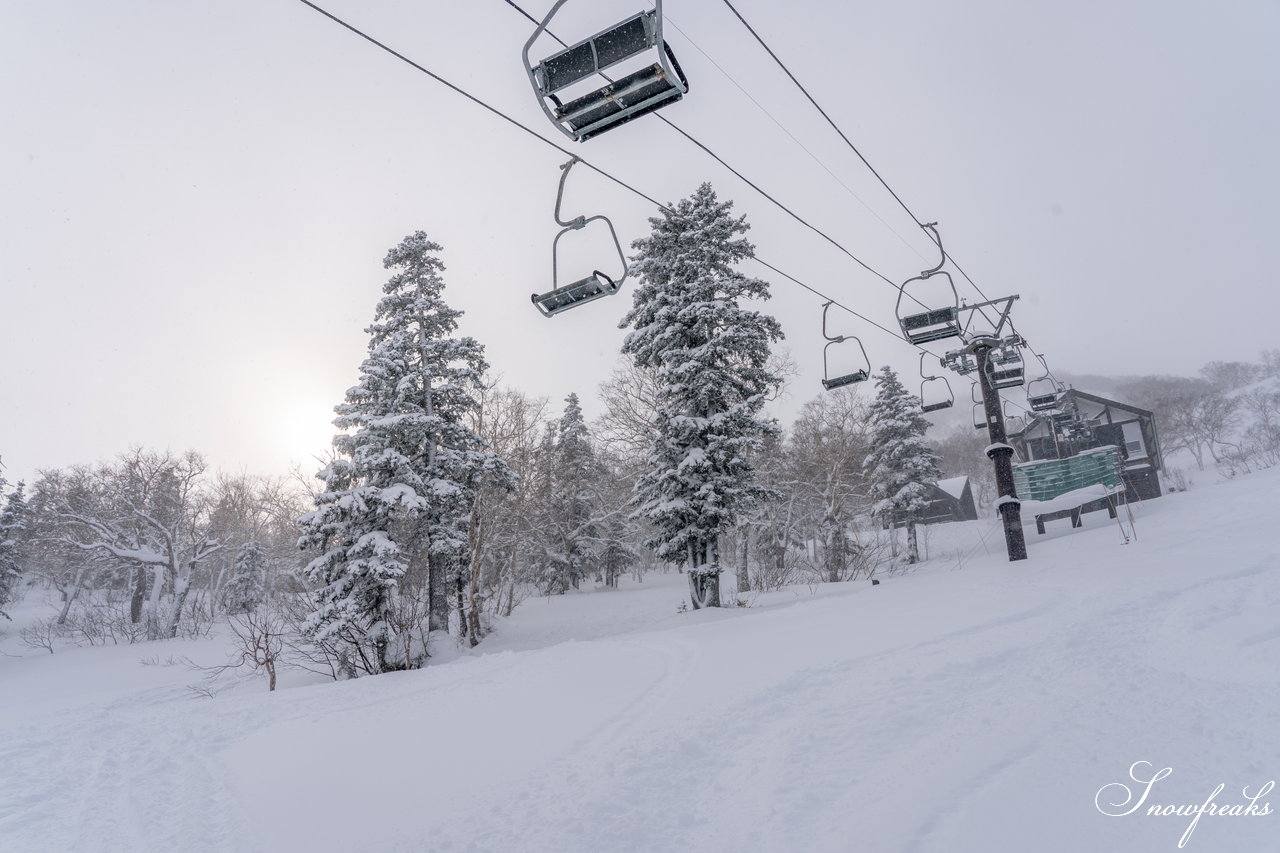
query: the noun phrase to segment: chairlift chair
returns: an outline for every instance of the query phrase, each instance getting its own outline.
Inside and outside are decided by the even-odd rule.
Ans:
[[[984,404],[980,402],[973,405],[973,422],[975,429],[985,429],[988,425]]]
[[[1011,415],[1008,411],[1008,402],[1006,401],[1004,405],[1004,416],[1007,434],[1012,434],[1021,433],[1026,427],[1026,419],[1023,415],[1015,413]]]
[[[954,395],[948,380],[944,377],[925,374],[924,359],[927,353],[921,352],[920,369],[922,380],[920,391],[921,411],[925,413],[943,410],[951,407],[954,403]]]
[[[823,307],[822,331],[824,338],[828,341],[823,350],[824,373],[821,383],[826,390],[830,391],[842,387],[866,381],[870,375],[870,363],[864,346],[859,338],[855,336],[830,336],[827,332],[827,311],[833,303],[829,301]],[[845,343],[850,341],[857,343],[861,356],[860,366],[851,372],[832,377],[829,370],[828,351],[832,346]]]
[[[1030,381],[1027,387],[1027,393],[1028,405],[1032,411],[1048,411],[1057,407],[1062,388],[1052,375],[1042,354],[1035,354],[1044,369],[1044,375]]]
[[[662,0],[655,0],[655,8],[637,13],[613,26],[547,57],[535,65],[531,64],[529,54],[534,43],[567,0],[558,0],[526,43],[522,55],[528,77],[544,112],[565,135],[576,141],[583,141],[681,99],[688,90],[688,82],[663,36]],[[603,74],[605,70],[652,51],[656,62],[612,81]],[[564,103],[565,90],[595,76],[603,77],[606,83]]]
[[[1025,365],[1018,345],[1005,344],[989,352],[986,367],[986,376],[991,387],[1002,390],[1023,385],[1025,380]]]
[[[962,335],[962,327],[959,320],[960,301],[954,282],[949,274],[940,270],[947,260],[934,222],[921,226],[930,232],[941,253],[939,264],[931,269],[922,271],[920,275],[907,280],[899,288],[899,295],[895,311],[904,337],[911,344],[919,345]],[[908,295],[908,288],[914,283],[927,281],[936,276],[944,277],[951,292],[951,304],[936,308],[930,307],[913,294],[910,298],[924,307],[923,312],[904,314],[902,310],[903,297]],[[909,289],[919,290],[918,286]]]
[[[1057,407],[1060,391],[1055,381],[1049,377],[1040,377],[1029,382],[1027,394],[1028,406],[1033,411],[1039,412],[1052,410]]]
[[[980,384],[975,381],[971,383],[971,399],[973,403],[973,424],[976,429],[982,429],[987,427],[987,423],[985,409],[985,404]]]
[[[610,220],[601,214],[589,217],[581,216],[569,221],[562,220],[560,211],[565,181],[570,170],[577,161],[576,156],[561,167],[562,173],[560,180],[554,215],[556,222],[563,227],[553,240],[552,255],[552,290],[542,294],[535,293],[531,295],[531,301],[545,317],[549,317],[600,298],[617,294],[629,271],[618,236]],[[558,286],[558,243],[567,232],[581,230],[594,221],[602,221],[608,229],[622,265],[622,275],[615,279],[597,269],[589,275],[562,286]]]

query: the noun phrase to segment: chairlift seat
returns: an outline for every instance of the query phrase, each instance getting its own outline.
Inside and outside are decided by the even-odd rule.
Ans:
[[[849,385],[865,381],[870,377],[866,370],[858,370],[852,373],[830,379],[824,378],[821,381],[824,388],[829,391]]]
[[[535,66],[529,64],[529,49],[565,0],[560,0],[525,45],[524,59],[529,78],[548,116],[573,140],[583,141],[680,99],[688,90],[688,82],[673,54],[662,38],[660,1],[655,9],[639,13],[599,33],[551,55]],[[657,49],[657,62],[565,103],[556,93],[652,49]]]
[[[921,410],[926,413],[943,410],[951,407],[953,404],[953,400],[944,400],[938,402],[923,404],[922,403]]]
[[[597,90],[555,109],[556,116],[572,130],[576,138],[584,141],[612,128],[645,115],[683,96],[685,89],[672,84],[661,64],[654,64],[611,83]]]
[[[533,294],[530,299],[543,315],[549,317],[569,309],[618,292],[620,284],[599,271],[593,271],[592,275],[569,284],[554,289],[544,294]]]

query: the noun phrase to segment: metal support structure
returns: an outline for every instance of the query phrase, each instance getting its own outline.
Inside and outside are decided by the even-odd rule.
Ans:
[[[987,369],[993,341],[989,339],[980,339],[971,346],[978,363],[977,377],[981,388],[990,441],[987,455],[992,461],[995,473],[999,498],[997,504],[1002,517],[1008,557],[1011,562],[1028,558],[1021,518],[1021,512],[1014,485],[1012,462],[1013,448],[1008,443],[999,391],[990,384]]]

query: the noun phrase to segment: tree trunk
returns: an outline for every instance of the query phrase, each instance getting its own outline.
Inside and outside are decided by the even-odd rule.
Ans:
[[[459,639],[466,639],[471,647],[475,647],[479,642],[475,629],[476,622],[469,618],[466,607],[466,582],[462,572],[458,570],[455,574],[455,584],[456,604],[459,622]]]
[[[142,566],[133,566],[133,588],[130,603],[130,619],[132,624],[139,624],[142,620],[144,606],[146,598],[146,585],[147,575],[146,568]]]
[[[720,568],[718,564],[718,541],[714,540],[710,543],[704,543],[700,547],[690,543],[688,549],[690,566],[688,574],[693,609],[721,606],[719,583]]]
[[[740,558],[736,570],[737,589],[739,593],[747,592],[751,590],[748,569],[750,534],[748,528],[744,527],[740,530],[742,537]]]
[[[907,524],[908,564],[914,564],[919,562],[918,540],[915,520],[909,520]]]
[[[69,590],[64,591],[63,606],[56,621],[59,626],[64,625],[68,617],[69,611],[78,595],[80,591],[85,573],[85,569],[81,569],[76,572],[75,578]]]
[[[165,636],[170,639],[176,639],[183,607],[190,589],[189,578],[178,579],[174,579],[174,599],[165,632]]]
[[[825,545],[825,556],[827,581],[833,583],[841,581],[845,572],[844,533],[842,524],[836,519],[828,517],[824,525]]]
[[[437,555],[427,554],[428,570],[428,627],[430,631],[442,630],[447,632],[449,628],[449,607],[445,559]]]
[[[482,565],[483,546],[485,535],[484,516],[481,512],[480,501],[473,502],[470,527],[472,547],[469,563],[468,608],[468,631],[472,648],[477,644],[484,634],[480,619],[483,600],[480,590],[480,577]]]

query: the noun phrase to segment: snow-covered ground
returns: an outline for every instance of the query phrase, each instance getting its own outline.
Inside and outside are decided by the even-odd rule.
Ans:
[[[996,524],[986,521],[931,529],[926,567],[873,587],[865,582],[744,595],[750,607],[678,613],[686,592],[680,576],[657,576],[621,589],[526,601],[479,649],[421,671],[333,684],[293,672],[274,695],[257,679],[241,680],[209,699],[188,689],[200,676],[168,661],[177,655],[214,663],[223,655],[216,640],[38,652],[19,646],[11,626],[0,657],[0,851],[936,851],[1176,851],[1192,817],[1146,815],[1149,805],[1202,805],[1223,782],[1217,804],[1248,806],[1246,796],[1280,775],[1280,469],[1149,501],[1139,509],[1136,540],[1126,545],[1114,520],[1093,512],[1080,530],[1054,521],[1044,537],[1028,528],[1031,559],[1009,565]],[[1280,851],[1280,792],[1270,791],[1271,814],[1204,815],[1185,842],[1185,850]],[[1132,815],[1117,806],[1134,763],[1137,776],[1172,767]]]

